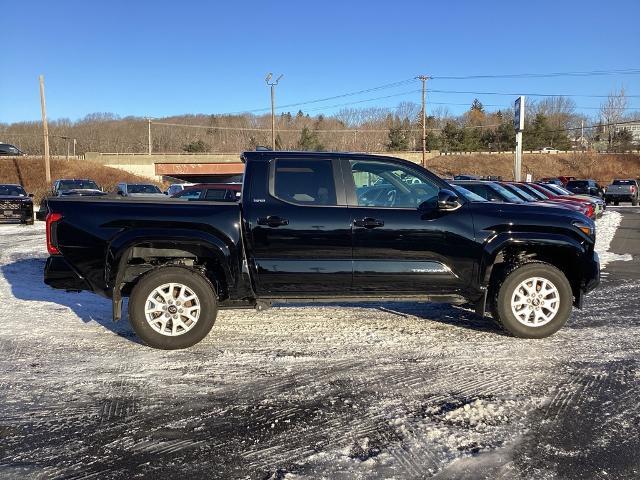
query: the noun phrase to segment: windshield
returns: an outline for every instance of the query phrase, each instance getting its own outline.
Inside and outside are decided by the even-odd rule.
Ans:
[[[540,200],[548,200],[549,198],[543,194],[543,193],[536,190],[532,187],[527,185],[519,185],[519,187],[525,190],[537,199]]]
[[[573,193],[557,185],[547,184],[543,185],[545,187],[560,195],[573,195]]]
[[[94,182],[90,180],[61,180],[58,185],[58,190],[63,191],[75,189],[92,189],[99,190],[98,185]]]
[[[144,193],[148,194],[161,193],[160,189],[156,186],[151,184],[131,184],[126,187],[129,194],[137,194]]]
[[[468,200],[472,202],[486,202],[488,201],[484,198],[474,193],[459,185],[451,185],[455,191],[459,193]]]
[[[489,185],[504,197],[508,202],[515,203],[522,203],[523,201],[510,191],[501,185],[496,183],[493,183]]]
[[[13,185],[0,185],[0,196],[28,196],[24,190],[21,186]]]
[[[532,202],[537,200],[537,198],[532,195],[525,190],[516,185],[512,185],[510,184],[504,187],[509,190],[512,191],[522,198],[527,201]]]
[[[633,180],[614,180],[612,184],[613,185],[635,185],[635,181]]]

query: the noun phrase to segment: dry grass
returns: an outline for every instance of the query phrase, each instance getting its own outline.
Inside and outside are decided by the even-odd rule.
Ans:
[[[534,179],[545,177],[551,177],[563,175],[574,176],[578,178],[592,178],[607,186],[615,178],[638,178],[640,174],[640,154],[606,154],[584,153],[570,153],[568,154],[523,154],[523,173],[531,173]],[[427,161],[428,167],[443,176],[450,177],[459,173],[478,175],[498,175],[506,179],[513,179],[513,154],[499,154],[495,155],[481,154],[462,156],[439,156]]]
[[[153,183],[163,187],[160,183],[152,181],[147,178],[132,174],[125,171],[100,165],[96,163],[79,160],[51,160],[51,172],[52,180],[63,178],[88,178],[94,180],[106,191],[113,191],[118,182],[145,183]],[[19,183],[30,193],[34,194],[34,200],[36,204],[51,191],[51,185],[46,183],[45,177],[44,160],[30,158],[28,159],[0,159],[0,183]]]

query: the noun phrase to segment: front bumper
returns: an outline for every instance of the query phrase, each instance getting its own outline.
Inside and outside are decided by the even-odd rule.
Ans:
[[[583,268],[584,276],[583,287],[582,289],[585,294],[595,289],[600,283],[600,263],[598,253],[594,251],[592,258],[588,260],[585,264]]]
[[[18,204],[7,202],[0,202],[0,223],[21,223],[32,222],[34,213],[32,204]]]
[[[574,293],[575,297],[574,306],[582,309],[585,295],[596,288],[600,283],[600,263],[598,254],[594,251],[592,257],[584,262],[582,268],[582,279],[579,288],[574,288]]]

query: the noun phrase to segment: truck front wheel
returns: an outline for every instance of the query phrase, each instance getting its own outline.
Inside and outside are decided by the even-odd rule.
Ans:
[[[154,270],[144,276],[132,290],[129,300],[129,320],[136,334],[149,346],[168,350],[186,348],[196,344],[208,335],[215,321],[217,313],[216,297],[212,286],[201,274],[189,268],[169,266]]]
[[[495,320],[507,331],[514,336],[522,338],[543,338],[551,335],[560,329],[566,322],[572,310],[573,297],[571,287],[565,275],[558,269],[550,264],[539,262],[533,262],[514,267],[507,272],[497,290],[492,303],[492,314]]]

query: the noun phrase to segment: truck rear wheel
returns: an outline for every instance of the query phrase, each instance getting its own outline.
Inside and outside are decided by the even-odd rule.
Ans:
[[[533,262],[514,267],[507,271],[492,303],[492,316],[508,333],[521,338],[543,338],[551,335],[564,326],[572,310],[573,296],[569,282],[563,273],[558,269],[550,264],[539,262]]]
[[[207,336],[214,324],[217,313],[217,305],[215,293],[212,286],[199,272],[183,267],[169,266],[154,270],[143,277],[132,290],[129,300],[129,320],[136,334],[148,345],[155,348],[170,350],[190,347]]]

